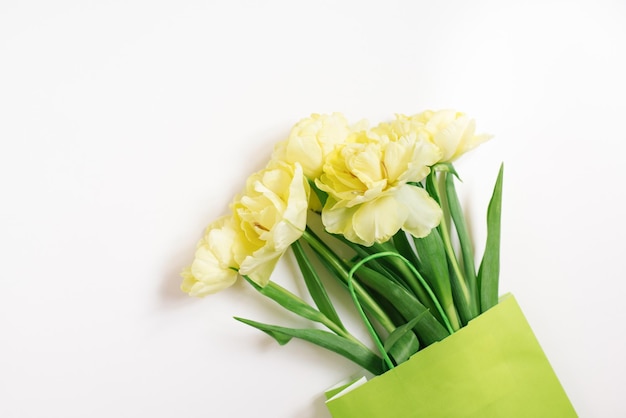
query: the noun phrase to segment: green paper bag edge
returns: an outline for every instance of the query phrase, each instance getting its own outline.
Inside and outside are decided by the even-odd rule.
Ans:
[[[346,382],[342,382],[329,389],[325,391],[325,398],[328,400],[332,399],[335,396],[340,393],[347,388],[361,381],[361,379],[366,379],[365,376],[358,376],[360,377],[349,378]]]
[[[507,294],[501,297],[498,304],[443,341],[430,345],[397,367],[338,397],[328,400],[326,404],[333,418],[378,418],[397,417],[410,418],[465,417],[469,418],[508,417],[578,417],[574,409],[513,295]]]

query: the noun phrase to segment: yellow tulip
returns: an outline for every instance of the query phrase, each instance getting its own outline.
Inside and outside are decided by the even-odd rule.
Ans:
[[[305,176],[310,179],[315,179],[322,173],[322,169],[326,156],[333,150],[335,145],[345,142],[352,130],[344,116],[340,112],[327,115],[313,114],[309,117],[301,120],[293,127],[286,141],[278,143],[275,147],[272,159],[279,160],[292,164],[298,162],[302,167]]]
[[[475,121],[463,113],[452,110],[429,111],[430,110],[412,116],[398,115],[395,121],[388,124],[388,128],[401,134],[414,133],[420,137],[428,140],[440,148],[442,154],[439,162],[451,162],[491,138],[493,136],[486,134],[475,134]]]
[[[220,218],[207,227],[204,237],[198,242],[194,259],[190,267],[186,268],[181,274],[183,278],[181,289],[193,296],[203,296],[220,291],[234,284],[237,278],[237,269],[239,265],[235,259],[235,253],[241,249],[243,236],[231,217],[225,216]]]
[[[247,181],[245,191],[241,197],[232,204],[232,208],[236,222],[246,238],[243,252],[234,256],[240,261],[239,273],[247,276],[261,286],[267,284],[277,261],[293,242],[300,238],[306,226],[309,191],[308,183],[299,164],[293,164],[272,160],[267,168],[251,176]]]
[[[322,222],[328,232],[342,234],[348,239],[356,243],[368,246],[376,242],[385,242],[400,229],[404,230],[418,237],[426,236],[431,229],[439,224],[442,214],[440,207],[424,190],[408,183],[422,181],[430,171],[429,167],[440,159],[440,151],[429,141],[421,140],[413,133],[391,137],[380,132],[364,132],[354,135],[350,142],[336,146],[335,150],[329,154],[323,169],[323,174],[316,181],[316,186],[330,195],[322,211]]]

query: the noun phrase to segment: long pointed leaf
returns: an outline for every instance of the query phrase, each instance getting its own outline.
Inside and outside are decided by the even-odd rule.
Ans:
[[[324,206],[328,197],[327,193],[319,189],[315,183],[315,181],[309,179],[308,182],[310,186],[311,190],[313,190],[316,196],[320,202],[322,207]]]
[[[410,345],[403,342],[408,336],[409,340],[413,334],[413,329],[415,326],[422,318],[426,312],[426,311],[409,322],[400,326],[389,335],[385,341],[384,348],[388,353],[392,354],[397,364],[401,363],[409,359],[408,358],[419,350],[419,340],[415,339],[415,343]],[[400,350],[396,350],[396,348],[400,348]]]
[[[435,293],[447,315],[454,330],[458,330],[460,326],[458,314],[455,307],[452,292],[448,262],[444,245],[437,229],[433,229],[427,237],[419,238],[414,238],[415,246],[423,269],[425,274],[424,277]]]
[[[421,341],[428,345],[434,342],[442,340],[449,335],[445,328],[439,322],[415,296],[402,287],[388,280],[379,273],[362,265],[357,274],[357,275],[362,282],[373,289],[386,299],[392,301],[397,310],[404,316],[406,320],[410,320],[424,313],[424,318],[416,324],[414,329]]]
[[[271,299],[286,309],[304,318],[324,324],[327,320],[324,315],[312,307],[303,300],[286,289],[275,283],[270,281],[267,285],[261,287],[245,276],[243,276],[258,292]]]
[[[246,319],[235,317],[235,319],[260,330],[266,333],[275,339],[279,344],[284,345],[293,338],[298,338],[309,342],[334,352],[352,361],[376,375],[381,375],[384,371],[382,365],[382,359],[376,355],[366,347],[362,345],[349,340],[326,331],[315,329],[296,329],[267,324],[262,323]]]
[[[347,288],[348,284],[348,268],[343,260],[342,260],[321,240],[307,227],[303,237],[314,251],[320,261],[326,268],[341,284]],[[390,318],[371,295],[355,281],[354,286],[360,302],[370,315],[372,315],[384,329],[391,333],[396,326]]]
[[[419,341],[412,330],[409,328],[404,332],[399,332],[395,334],[398,329],[394,330],[388,337],[389,338],[392,334],[395,341],[387,347],[387,339],[384,348],[394,360],[397,365],[407,360],[420,349],[420,345]]]
[[[431,172],[427,178],[427,189],[431,194],[439,203],[442,208],[444,216],[438,227],[444,246],[448,260],[449,271],[450,275],[451,288],[456,308],[463,326],[478,315],[478,311],[477,306],[475,312],[472,311],[471,294],[457,258],[457,256],[452,244],[450,235],[451,225],[450,212],[444,189],[440,194],[439,188],[446,186],[441,184],[450,173],[454,174],[453,168],[448,163],[442,167],[439,180],[436,177],[436,172]]]
[[[417,269],[421,271],[421,263],[416,254],[414,249],[411,246],[408,239],[407,233],[401,229],[394,235],[393,240],[394,245],[397,250],[401,255],[412,263]]]
[[[478,315],[480,309],[479,300],[479,292],[477,282],[476,270],[474,263],[474,254],[473,247],[463,212],[456,191],[454,183],[454,176],[448,175],[445,181],[446,196],[449,210],[457,233],[461,250],[463,268],[464,268],[466,282],[470,293],[470,310],[473,315]]]
[[[501,221],[502,199],[503,167],[503,163],[500,168],[498,176],[490,202],[487,213],[487,236],[485,250],[481,263],[478,275],[478,279],[480,287],[481,310],[484,312],[497,304],[498,298],[499,273],[500,265],[500,243]]]
[[[404,279],[397,274],[396,270],[394,270],[392,265],[384,263],[385,259],[380,259],[383,262],[379,262],[379,259],[374,259],[367,262],[368,264],[372,268],[384,274],[387,278],[408,289],[410,288]],[[342,235],[333,235],[333,237],[337,239],[351,249],[362,259],[383,250],[375,244],[370,247],[366,247],[352,242],[348,240]],[[358,260],[354,259],[352,261],[356,262]]]
[[[320,312],[342,329],[346,330],[336,311],[325,288],[318,275],[304,251],[303,247],[299,241],[295,241],[292,245],[292,249],[294,253],[308,290],[312,298]]]

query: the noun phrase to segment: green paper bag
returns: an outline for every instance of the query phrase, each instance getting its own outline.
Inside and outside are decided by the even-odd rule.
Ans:
[[[576,413],[516,301],[511,294],[504,295],[498,304],[443,341],[431,345],[395,368],[353,389],[349,386],[338,393],[333,393],[325,403],[334,418],[417,418],[506,417],[556,418],[577,417]]]

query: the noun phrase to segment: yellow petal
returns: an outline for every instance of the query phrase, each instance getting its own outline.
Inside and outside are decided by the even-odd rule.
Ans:
[[[306,226],[309,195],[309,186],[299,163],[289,164],[274,159],[266,169],[254,175],[254,181],[248,183],[246,193],[238,202],[233,205],[239,215],[244,230],[253,235],[247,241],[254,244],[254,249],[244,257],[240,264],[239,273],[247,276],[262,286],[268,282],[276,263],[293,242],[300,238]]]
[[[399,204],[393,195],[387,195],[360,205],[354,214],[352,221],[354,231],[359,238],[369,246],[376,242],[381,243],[390,239],[402,226],[407,215],[407,210],[405,206]]]
[[[347,207],[344,205],[337,204],[338,202],[330,195],[322,212],[322,222],[325,228],[329,233],[336,234],[342,234],[349,240],[358,244],[367,245],[367,243],[361,240],[359,236],[355,233],[352,220],[356,211],[359,206],[351,207]]]
[[[425,190],[415,186],[405,185],[399,189],[395,195],[400,205],[406,208],[407,215],[401,228],[416,237],[423,237],[428,235],[433,227],[438,226],[442,218],[442,210],[435,200],[431,198]]]
[[[202,245],[196,250],[195,257],[188,274],[183,283],[189,294],[193,296],[202,296],[222,290],[234,284],[237,278],[237,272],[231,269],[223,267],[222,261],[217,258],[215,254],[208,245]]]
[[[340,112],[327,115],[313,114],[309,117],[301,120],[293,127],[287,140],[279,144],[275,147],[272,159],[286,162],[292,164],[297,162],[302,165],[305,176],[310,179],[315,179],[321,175],[325,158],[333,149],[335,145],[345,142],[352,130],[344,116]]]

